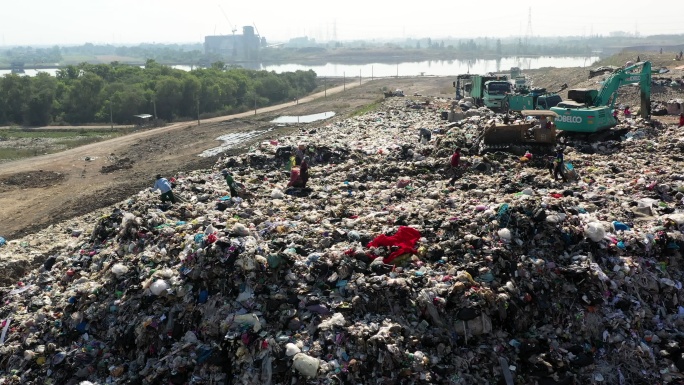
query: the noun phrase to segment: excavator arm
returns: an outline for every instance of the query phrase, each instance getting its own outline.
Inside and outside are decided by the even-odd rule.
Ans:
[[[651,75],[651,62],[645,61],[628,66],[613,73],[604,83],[597,96],[591,104],[596,107],[603,106],[608,106],[613,109],[615,101],[615,94],[620,87],[626,84],[631,84],[638,83],[640,86],[640,104],[641,102],[640,114],[643,118],[647,118],[650,114],[650,97]],[[641,68],[640,73],[637,69]]]
[[[567,83],[565,83],[561,85],[558,90],[552,92],[557,94],[563,91],[568,88],[568,87]]]

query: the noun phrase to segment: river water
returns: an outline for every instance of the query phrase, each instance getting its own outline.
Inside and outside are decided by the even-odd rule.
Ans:
[[[362,64],[340,64],[330,63],[323,65],[279,64],[260,64],[257,69],[280,73],[301,70],[313,70],[320,77],[344,77],[357,78],[405,76],[448,76],[468,73],[481,74],[489,72],[508,72],[511,67],[519,67],[524,70],[548,67],[564,68],[571,67],[585,67],[590,66],[600,58],[596,57],[569,57],[544,56],[540,57],[509,57],[497,59],[449,60],[439,60],[408,62],[404,62],[396,64],[376,63]],[[28,76],[34,76],[40,71],[55,75],[58,69],[52,68],[36,70],[26,68],[24,74]],[[189,71],[191,66],[175,65],[171,67]],[[10,70],[0,70],[0,76],[10,73]]]

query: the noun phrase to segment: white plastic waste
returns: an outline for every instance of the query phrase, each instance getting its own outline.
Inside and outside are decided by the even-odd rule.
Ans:
[[[301,352],[301,349],[296,345],[292,343],[288,343],[287,345],[286,343],[286,355],[289,356],[293,356]]]
[[[597,222],[591,222],[586,226],[584,231],[586,236],[594,242],[598,242],[602,240],[605,236],[605,230],[601,224]]]
[[[283,199],[285,195],[282,190],[275,188],[271,193],[271,198],[276,199]]]
[[[117,263],[113,265],[111,269],[114,274],[118,277],[128,272],[128,267],[120,263]]]
[[[248,228],[244,225],[240,223],[237,223],[232,227],[231,232],[240,236],[246,236],[250,233]]]
[[[235,326],[248,325],[253,326],[253,331],[258,333],[262,326],[260,321],[257,315],[252,313],[246,314],[239,314],[234,316],[233,321],[233,325]]]
[[[184,342],[187,343],[193,344],[198,342],[197,336],[196,336],[194,332],[190,331],[187,331],[184,336],[183,339]]]
[[[169,288],[169,285],[165,280],[161,279],[157,279],[150,287],[150,291],[155,295],[159,295],[165,291]]]
[[[511,241],[512,237],[512,235],[511,231],[507,228],[503,228],[499,230],[498,230],[497,234],[502,241],[506,242],[506,243]]]
[[[346,321],[344,317],[341,313],[335,313],[328,319],[321,322],[318,326],[321,329],[329,329],[335,326],[340,326],[340,327],[345,325]]]
[[[316,376],[320,365],[320,361],[316,358],[307,355],[303,353],[298,353],[294,356],[293,367],[304,376],[312,377]]]

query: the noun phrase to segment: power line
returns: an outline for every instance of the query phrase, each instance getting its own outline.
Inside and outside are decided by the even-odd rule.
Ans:
[[[528,46],[530,40],[532,36],[532,18],[531,7],[529,7],[528,12],[528,21],[526,33],[525,38],[525,46]]]

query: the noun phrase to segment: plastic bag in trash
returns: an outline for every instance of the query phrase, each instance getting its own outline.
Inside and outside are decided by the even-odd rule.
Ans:
[[[601,223],[595,222],[590,222],[585,228],[585,235],[594,242],[598,242],[605,238],[606,233]]]

